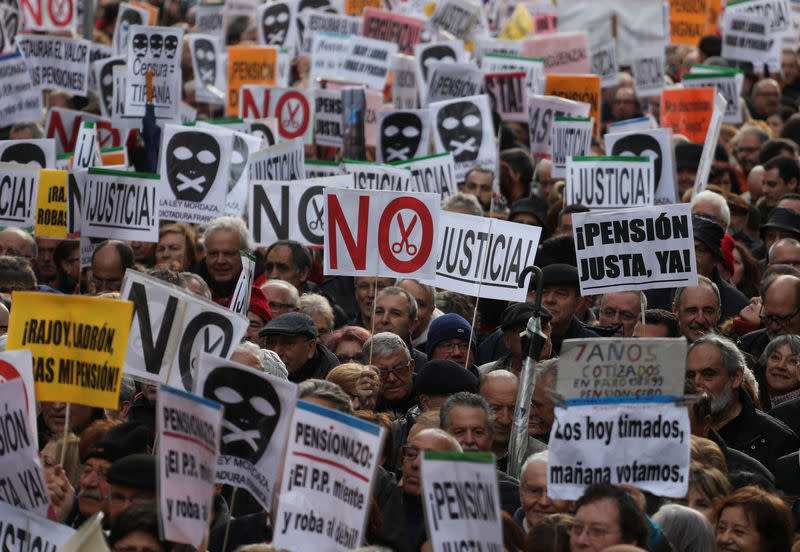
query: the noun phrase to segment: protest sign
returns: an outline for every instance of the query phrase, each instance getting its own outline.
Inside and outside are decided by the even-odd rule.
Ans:
[[[36,203],[39,181],[39,168],[31,165],[22,165],[15,163],[0,162],[0,226],[4,227],[8,226],[22,228],[34,227],[35,218],[34,211]]]
[[[116,56],[101,59],[92,64],[97,90],[99,103],[103,117],[111,118],[113,111],[113,96],[114,92],[113,73],[114,66],[124,66],[126,62],[126,58],[122,56]]]
[[[489,452],[443,452],[427,450],[421,453],[420,472],[422,484],[422,496],[427,530],[433,551],[474,550],[501,551],[504,547],[501,509],[494,455]]]
[[[558,32],[530,38],[523,41],[523,56],[531,58],[544,58],[546,74],[586,74],[590,72],[588,45],[588,38],[586,32]]]
[[[369,509],[372,483],[378,465],[385,429],[350,415],[298,399],[291,421],[289,436],[282,476],[273,542],[276,548],[346,551],[361,546]]]
[[[158,213],[158,190],[160,182],[160,175],[96,168],[89,168],[83,194],[81,235],[88,237],[140,241],[153,243],[158,241],[159,218]]]
[[[290,141],[278,143],[274,146],[260,150],[250,156],[248,166],[249,177],[251,181],[262,180],[300,180],[305,178],[304,165],[304,147],[302,139],[296,138]]]
[[[197,360],[202,351],[228,359],[249,325],[246,319],[215,303],[137,271],[127,270],[122,283],[121,296],[133,303],[133,318],[125,357],[124,372],[144,381],[155,383],[177,382],[187,391],[192,391]]]
[[[312,51],[313,39],[315,32],[322,32],[355,35],[361,35],[362,19],[357,16],[342,15],[337,13],[304,10],[300,18],[305,23],[302,32],[302,44],[301,51],[302,55],[309,55]]]
[[[146,71],[152,71],[152,103],[155,109],[155,118],[176,119],[179,114],[182,95],[181,58],[178,51],[182,52],[183,30],[175,27],[157,27],[134,25],[130,27],[130,40],[128,44],[124,110],[126,117],[144,117],[145,107],[148,102]]]
[[[62,550],[62,546],[75,534],[75,530],[62,523],[58,523],[49,519],[5,502],[0,502],[0,519],[2,519],[2,529],[4,536],[5,545],[10,550],[51,551]]]
[[[227,116],[239,116],[246,119],[248,114],[242,114],[240,110],[240,88],[246,84],[255,84],[273,86],[277,84],[278,58],[278,51],[276,47],[266,46],[230,46],[228,50],[228,68],[227,81],[228,85]]]
[[[434,278],[439,226],[433,222],[439,219],[439,195],[433,194],[333,188],[326,188],[324,192],[327,221],[324,245],[325,261],[324,274],[412,277],[420,279],[430,279]]]
[[[680,396],[684,395],[686,342],[685,337],[675,338],[643,338],[635,340],[612,338],[568,339],[564,341],[559,358],[559,370],[554,389],[561,400],[618,397],[634,399],[659,396]]]
[[[118,55],[126,55],[130,36],[131,25],[146,25],[151,24],[149,16],[149,11],[143,6],[127,2],[120,2],[117,16],[116,23],[112,37],[112,47],[114,52]]]
[[[554,75],[548,74],[545,78],[545,95],[554,96],[588,104],[590,108],[589,116],[594,119],[593,135],[598,136],[600,121],[600,110],[601,96],[600,77],[596,75]]]
[[[383,7],[383,3],[379,0],[344,0],[344,13],[348,15],[360,15],[365,8],[370,7],[379,8]]]
[[[21,140],[0,140],[0,162],[15,163],[26,165],[36,168],[54,168],[56,159],[56,142],[53,138],[27,139]]]
[[[240,258],[242,265],[242,269],[237,280],[236,285],[229,306],[230,310],[246,317],[249,308],[255,269],[255,257],[244,251],[240,251]]]
[[[100,152],[95,124],[91,122],[85,122],[81,124],[76,141],[76,148],[71,163],[71,167],[81,168],[85,168],[102,165],[102,160]]]
[[[488,94],[492,102],[493,110],[497,112],[501,119],[505,121],[527,122],[527,94],[525,82],[526,75],[523,71],[515,73],[496,73],[484,75],[484,92]]]
[[[636,96],[640,98],[660,95],[665,83],[665,71],[664,48],[663,46],[656,47],[644,48],[635,55],[633,59],[632,69]]]
[[[265,148],[276,144],[278,135],[278,122],[276,117],[265,117],[257,119],[249,119],[245,121],[245,132],[261,140],[261,145],[259,149]]]
[[[220,39],[212,35],[206,35],[190,34],[188,37],[190,54],[192,59],[192,65],[197,85],[195,93],[197,102],[214,103],[224,103],[224,92],[226,88],[226,71],[224,67],[222,48]]]
[[[398,45],[388,41],[365,38],[354,38],[349,41],[349,47],[345,54],[345,58],[337,78],[353,82],[364,83],[367,87],[377,90],[382,91],[385,85],[391,65],[391,55],[398,52]]]
[[[460,183],[464,180],[469,169],[475,166],[495,168],[497,161],[497,149],[495,145],[493,121],[488,96],[483,94],[475,96],[433,103],[430,105],[433,128],[434,148],[436,153],[452,152],[456,166],[456,177]]]
[[[664,402],[622,403],[584,406],[572,405],[567,408],[556,408],[549,445],[548,476],[548,497],[555,499],[577,500],[589,484],[600,482],[616,484],[629,484],[659,496],[685,497],[688,487],[688,473],[690,453],[690,429],[687,406],[675,404],[672,398]]]
[[[17,45],[29,69],[32,85],[41,89],[61,90],[85,97],[87,93],[89,66],[89,41],[80,39],[73,39],[45,36],[33,36],[27,35],[17,37]]]
[[[316,84],[319,79],[338,79],[346,57],[350,51],[352,42],[357,42],[357,38],[349,35],[325,32],[317,32],[313,34],[310,68],[309,73],[309,81]]]
[[[248,490],[268,512],[272,507],[272,497],[277,481],[296,400],[297,385],[259,370],[203,353],[200,358],[196,394],[220,403],[224,409],[220,441],[220,454],[217,461],[215,481]]]
[[[221,40],[225,39],[226,20],[225,13],[225,4],[221,2],[219,3],[200,3],[194,6],[196,10],[196,15],[195,19],[196,25],[196,33],[201,34],[212,35]]]
[[[532,34],[534,27],[533,19],[526,6],[520,4],[515,7],[505,26],[498,36],[502,39],[520,40]]]
[[[573,234],[575,239],[582,296],[618,291],[697,286],[697,276],[690,206],[686,204],[667,205],[593,213],[582,213],[573,215]]]
[[[661,115],[661,127],[672,129],[673,134],[684,134],[692,143],[699,144],[704,143],[713,110],[715,91],[714,87],[703,87],[703,88],[665,89],[662,94]]]
[[[80,8],[78,0],[19,0],[18,4],[24,28],[34,31],[68,31],[77,27],[79,22],[78,15]]]
[[[566,174],[567,159],[571,156],[584,156],[589,155],[590,151],[593,123],[593,119],[584,117],[580,118],[563,116],[556,116],[552,125],[552,136],[551,140],[552,156],[551,178],[564,178]]]
[[[414,46],[421,42],[422,31],[424,20],[416,17],[412,17],[374,8],[366,8],[363,13],[362,36],[397,43],[399,53],[414,55]]]
[[[384,164],[345,159],[342,163],[342,169],[344,173],[353,175],[355,188],[362,190],[407,191],[418,191],[413,186],[410,173],[408,170]]]
[[[414,54],[416,60],[417,76],[417,83],[420,99],[427,98],[429,77],[430,77],[430,64],[437,61],[442,61],[454,63],[461,61],[465,55],[463,42],[459,41],[448,41],[444,42],[434,42],[415,45]]]
[[[39,183],[37,193],[34,233],[37,237],[66,238],[66,185],[67,175],[66,171],[42,169],[39,174]]]
[[[527,290],[518,286],[518,278],[524,268],[533,264],[541,235],[540,227],[452,212],[442,211],[439,218],[438,258],[436,262],[435,286],[474,297],[513,301],[524,301]]]
[[[258,5],[256,18],[259,44],[289,49],[293,54],[298,36],[298,0],[276,0],[267,4]]]
[[[473,55],[483,69],[482,63],[485,56],[491,54],[520,57],[522,56],[522,45],[520,41],[512,40],[500,40],[488,38],[478,38],[474,41],[473,48]]]
[[[314,141],[317,145],[342,148],[342,108],[341,93],[337,91],[331,91],[319,88],[313,90],[315,102],[314,119]]]
[[[382,109],[377,113],[378,124],[376,156],[377,161],[389,163],[407,161],[411,159],[427,155],[429,150],[430,136],[430,111],[426,109],[422,110],[392,110]]]
[[[38,89],[35,89],[25,60],[18,51],[0,56],[0,119],[7,125],[12,125],[21,121],[41,119],[42,109],[42,99]]]
[[[410,170],[412,183],[409,188],[421,192],[427,192],[439,194],[442,200],[457,192],[457,182],[455,176],[455,163],[451,152],[415,158],[404,162],[399,161],[392,164],[400,168]]]
[[[542,34],[550,34],[557,31],[557,13],[542,13],[533,16],[533,34],[541,35]]]
[[[160,525],[162,538],[174,542],[195,545],[201,545],[213,509],[215,470],[219,452],[220,432],[223,412],[220,403],[177,389],[162,385],[159,389],[156,409],[158,452],[158,488]]]
[[[628,128],[624,126],[613,128],[614,133],[605,134],[604,139],[607,153],[612,156],[642,156],[653,159],[654,183],[654,205],[675,203],[677,193],[675,160],[672,145],[672,132],[670,128],[644,129],[634,129],[629,131],[617,132],[617,128]]]
[[[420,98],[421,105],[425,107],[434,102],[474,95],[481,93],[482,76],[477,66],[471,63],[457,63],[436,61],[429,63],[429,79],[427,96],[424,101]]]
[[[0,488],[0,500],[46,517],[52,507],[45,481],[37,446],[28,417],[27,397],[22,379],[18,378],[6,382],[0,385],[0,401],[4,406],[3,440],[0,449],[0,479],[4,482]],[[7,543],[7,527],[4,539]]]
[[[756,13],[750,14],[735,13],[726,11],[723,21],[723,36],[721,53],[725,58],[742,62],[749,62],[759,68],[767,66],[770,72],[780,72],[781,39],[770,31],[770,22],[768,16]]]
[[[312,144],[312,136],[314,112],[314,100],[313,91],[254,85],[243,85],[241,91],[241,99],[239,116],[245,119],[252,118],[259,119],[267,117],[273,117],[277,119],[278,133],[283,140],[290,140],[302,136],[306,144]]]
[[[37,401],[63,401],[103,408],[118,408],[119,388],[133,305],[129,302],[91,297],[60,295],[44,295],[34,292],[14,292],[14,302],[20,307],[13,309],[9,324],[8,350],[27,349],[32,350]]]
[[[736,70],[719,72],[709,73],[690,73],[682,75],[683,88],[714,87],[718,93],[722,95],[726,102],[726,107],[722,122],[725,123],[737,124],[742,122],[743,118],[740,98],[744,77],[743,72]]]
[[[601,76],[601,87],[604,89],[619,85],[619,78],[617,66],[616,44],[610,33],[605,40],[590,45],[590,73]]]
[[[545,64],[543,59],[531,58],[516,56],[486,53],[481,62],[481,68],[485,74],[492,74],[524,71],[526,75],[525,85],[526,87],[526,93],[543,94],[545,78],[544,74],[545,70]],[[523,104],[527,96],[523,96]]]
[[[564,205],[582,204],[590,209],[611,209],[628,207],[653,205],[654,201],[655,178],[653,160],[649,157],[619,156],[573,156],[566,159],[566,185],[564,195]]]
[[[233,138],[220,129],[206,127],[201,129],[172,124],[166,124],[162,132],[162,142],[159,174],[166,180],[169,186],[162,186],[159,201],[159,217],[164,219],[194,223],[206,223],[221,214],[224,208],[231,162]]]
[[[439,0],[436,4],[433,12],[430,17],[430,22],[455,37],[464,39],[472,26],[476,24],[482,10],[482,3],[469,0]]]
[[[392,95],[392,106],[398,109],[415,109],[418,105],[417,79],[416,72],[416,64],[413,56],[401,54],[393,54],[391,61],[392,85],[391,89]]]
[[[592,109],[589,104],[552,96],[544,96],[532,94],[528,94],[528,106],[530,145],[530,150],[533,158],[550,159],[552,155],[552,149],[551,142],[552,136],[551,127],[555,116],[562,116],[587,117]]]
[[[253,181],[250,190],[250,194],[248,219],[252,236],[258,246],[268,246],[278,240],[292,239],[311,247],[323,246],[325,233],[325,216],[323,191],[326,187],[353,188],[354,183],[352,174],[348,174],[295,181],[275,181],[265,182]]]
[[[116,166],[128,168],[128,160],[127,149],[124,147],[118,147],[116,148],[105,148],[100,150],[101,157],[103,166],[109,168]]]
[[[740,1],[728,2],[725,6],[725,18],[731,15],[749,17],[751,21],[757,21],[761,17],[766,17],[768,26],[766,35],[777,38],[780,43],[782,38],[794,36],[791,0],[740,0]]]
[[[343,173],[341,169],[340,163],[334,161],[304,160],[304,166],[307,178],[318,178],[341,175]]]
[[[694,191],[695,196],[705,189],[712,164],[715,157],[717,144],[725,110],[726,102],[723,96],[717,93],[714,98],[714,104],[711,119],[709,123],[707,134],[703,144],[699,165],[695,176]]]
[[[31,430],[30,435],[34,442],[34,448],[39,451],[37,419],[37,404],[35,394],[32,355],[29,349],[0,352],[0,384],[19,379],[22,383],[25,396],[29,424]]]
[[[709,34],[708,29],[708,13],[710,8],[708,0],[696,0],[692,2],[670,2],[669,20],[670,26],[670,32],[669,43],[674,44],[680,44],[690,46],[696,46],[703,37]]]

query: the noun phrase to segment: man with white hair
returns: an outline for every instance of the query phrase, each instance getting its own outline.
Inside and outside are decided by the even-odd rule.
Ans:
[[[255,244],[242,218],[224,216],[213,219],[208,225],[204,237],[206,256],[200,267],[199,273],[208,284],[212,293],[213,301],[223,306],[229,306],[242,269],[241,250],[251,253],[255,250]]]
[[[691,213],[703,216],[721,226],[724,232],[728,233],[730,222],[730,209],[724,197],[717,193],[710,190],[703,190],[692,199],[691,206]]]
[[[549,459],[549,451],[545,450],[529,456],[525,461],[521,469],[519,492],[521,507],[515,512],[513,517],[527,534],[536,522],[549,515],[557,513],[571,513],[573,506],[572,501],[560,500],[555,500],[548,497],[547,490],[547,467]]]

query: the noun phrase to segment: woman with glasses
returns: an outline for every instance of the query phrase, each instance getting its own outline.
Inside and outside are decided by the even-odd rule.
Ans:
[[[792,334],[777,336],[769,342],[761,356],[755,374],[759,382],[761,404],[765,411],[787,401],[800,396],[800,367],[798,367],[798,358],[800,358],[800,336]]]
[[[360,364],[365,364],[365,360],[362,353],[364,343],[370,338],[370,334],[368,330],[357,326],[346,326],[333,332],[328,343],[328,347],[337,357],[340,363],[345,363],[354,362]]]

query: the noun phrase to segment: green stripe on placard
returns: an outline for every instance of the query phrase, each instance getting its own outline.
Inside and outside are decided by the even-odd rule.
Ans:
[[[244,121],[243,119],[239,118],[231,118],[229,119],[222,119],[212,120],[206,121],[207,123],[217,125],[236,123],[243,123]]]
[[[379,166],[383,165],[383,164],[375,162],[363,161],[344,158],[341,163],[344,164],[354,164],[374,166]]]
[[[74,152],[64,152],[66,153],[58,154],[56,158],[58,160],[60,160],[70,158],[74,156]]]
[[[102,153],[111,153],[119,151],[121,151],[125,148],[122,146],[118,146],[120,147],[114,147],[104,148],[99,151]]]
[[[744,4],[753,2],[753,0],[733,0],[726,3],[726,6],[730,6]]]
[[[591,122],[593,118],[587,117],[578,117],[562,116],[560,115],[555,117],[556,122],[557,121],[563,121],[586,122]]]
[[[88,170],[88,174],[93,174],[113,176],[121,176],[143,178],[154,180],[159,180],[161,175],[153,173],[135,172],[101,168],[90,167]]]
[[[337,166],[341,163],[335,161],[315,160],[304,160],[304,164],[312,165],[325,166]]]
[[[742,70],[734,68],[712,65],[700,64],[696,64],[692,66],[693,69],[694,67],[710,70],[713,72],[727,73],[734,74],[740,73],[744,73]],[[683,76],[690,75],[695,73],[688,73]]]
[[[700,80],[705,79],[728,78],[735,78],[735,74],[726,73],[722,72],[716,72],[714,73],[697,73],[693,74],[687,73],[682,76],[682,80]]]
[[[439,460],[463,462],[489,464],[494,464],[495,460],[493,453],[487,452],[463,452],[441,451],[423,451],[423,458],[426,460]]]
[[[488,53],[483,56],[485,59],[486,57],[508,59],[526,61],[532,61],[545,63],[545,60],[542,58],[529,58],[520,56],[516,56],[501,54]]]
[[[597,162],[601,161],[642,162],[648,162],[651,158],[643,156],[575,156],[570,159],[577,162]]]
[[[444,152],[446,153],[434,154],[430,155],[411,159],[403,161],[397,161],[388,163],[388,165],[393,166],[412,163],[427,160],[441,157],[445,156],[450,155],[450,152]]]

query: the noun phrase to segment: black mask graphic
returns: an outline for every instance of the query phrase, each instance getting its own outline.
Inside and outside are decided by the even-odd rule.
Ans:
[[[46,168],[46,157],[44,151],[37,145],[25,143],[21,143],[11,145],[4,150],[0,156],[0,162],[14,162],[22,164],[32,164],[37,165],[41,168]]]
[[[479,153],[482,139],[482,121],[480,109],[474,104],[468,101],[459,101],[445,106],[437,114],[437,127],[440,137],[445,149],[453,153],[455,162],[475,161]]]
[[[150,51],[151,57],[160,57],[163,49],[163,37],[159,34],[154,34],[150,36]]]
[[[261,138],[262,142],[262,147],[265,147],[275,145],[276,141],[275,137],[271,129],[266,125],[262,123],[251,123],[250,128],[250,134],[257,137]]]
[[[244,139],[239,136],[234,134],[233,139],[233,146],[229,172],[228,192],[230,193],[242,174],[247,165],[249,154],[248,146]]]
[[[391,114],[384,118],[380,129],[381,143],[381,151],[383,162],[403,161],[413,158],[418,150],[422,134],[422,120],[414,113],[401,112]]]
[[[134,25],[139,25],[143,24],[142,18],[139,12],[131,9],[123,10],[119,23],[122,27],[125,23],[129,26]]]
[[[216,55],[213,43],[206,39],[197,39],[195,42],[195,57],[200,81],[205,85],[214,85],[216,76]]]
[[[17,33],[18,32],[19,20],[16,12],[9,10],[5,17],[4,23],[5,27],[6,40],[8,44],[14,44]]]
[[[178,37],[174,35],[168,35],[164,40],[164,53],[168,59],[173,59],[176,54],[179,42]]]
[[[300,15],[305,9],[321,11],[328,13],[337,13],[335,9],[331,5],[329,0],[301,0],[298,5],[297,12]],[[297,20],[298,33],[300,40],[300,44],[302,44],[303,40],[305,25],[300,17],[296,17],[296,22]]]
[[[277,392],[267,380],[255,374],[241,370],[221,367],[213,370],[209,373],[204,385],[203,395],[224,405],[224,415],[221,434],[220,454],[247,459],[256,465],[266,450],[281,414],[281,406]]]
[[[206,196],[217,176],[220,163],[220,148],[218,142],[211,135],[198,131],[182,131],[175,134],[170,140],[167,147],[166,169],[168,181],[177,199],[196,202],[202,201]]]
[[[144,57],[147,53],[148,43],[148,39],[146,33],[138,33],[133,36],[132,41],[132,46],[135,57]]]
[[[452,47],[445,45],[438,45],[425,49],[421,54],[421,62],[422,74],[425,82],[428,82],[429,64],[433,61],[445,61],[456,62],[458,56]]]
[[[113,109],[113,67],[119,65],[123,65],[127,62],[123,60],[115,60],[102,65],[99,76],[100,78],[98,85],[100,92],[101,101],[103,101],[106,108],[106,113],[112,113]]]
[[[288,6],[281,4],[274,4],[263,11],[263,34],[266,44],[271,45],[283,45],[290,25],[290,12]]]
[[[613,145],[611,155],[614,156],[643,156],[653,158],[654,174],[654,182],[655,190],[658,190],[661,178],[663,156],[659,142],[654,138],[648,135],[638,134],[633,134],[621,138]]]

